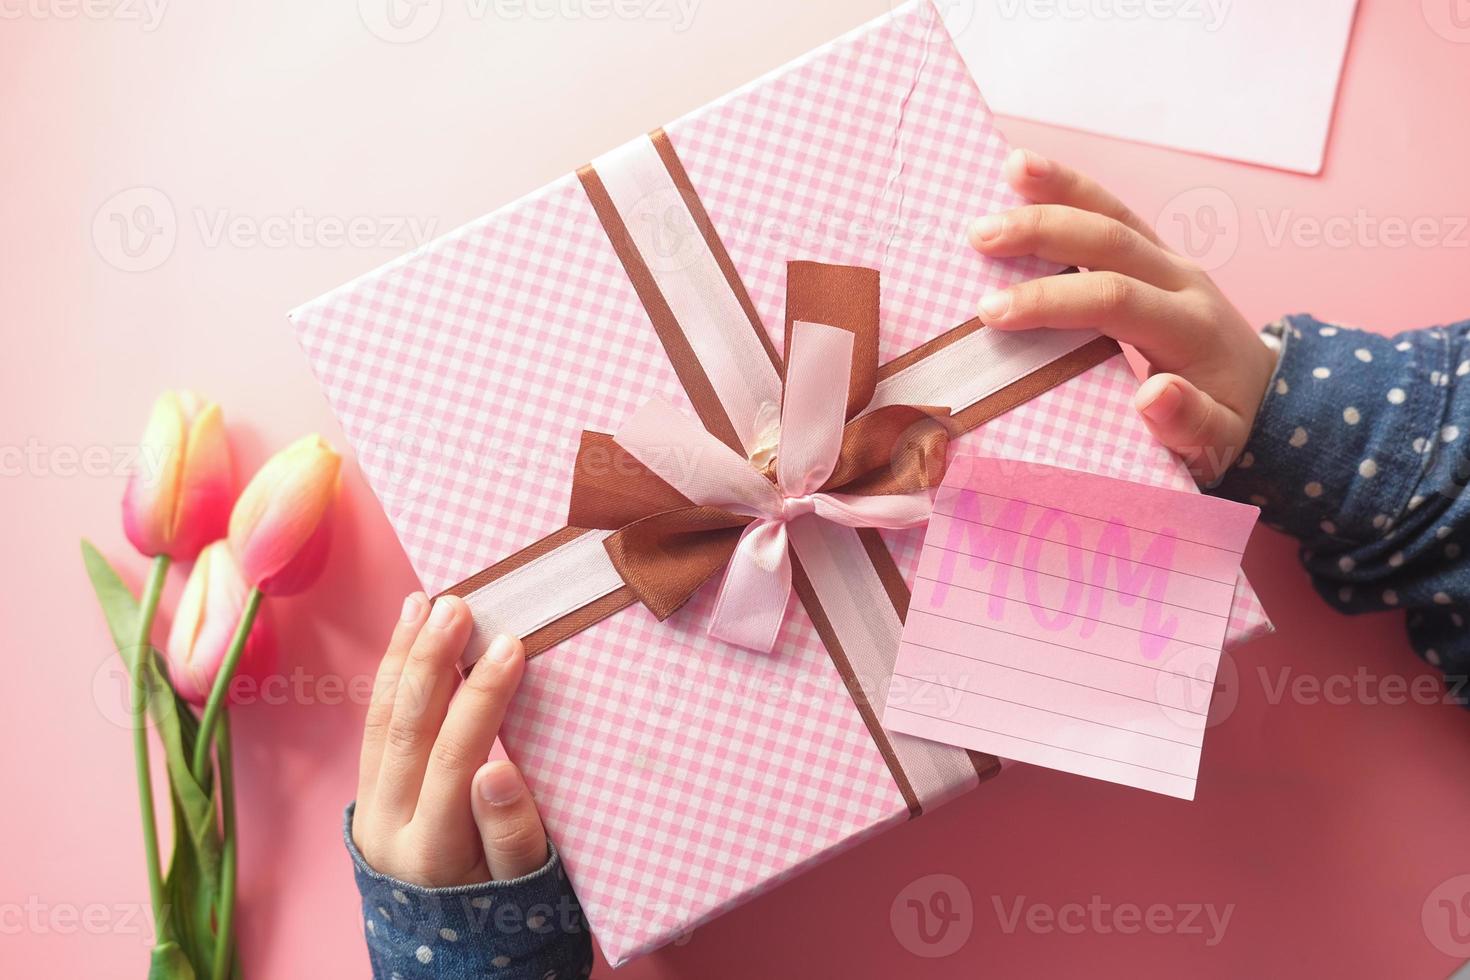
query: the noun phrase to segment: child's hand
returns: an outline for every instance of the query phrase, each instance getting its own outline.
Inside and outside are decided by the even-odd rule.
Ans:
[[[1134,403],[1155,436],[1187,461],[1197,480],[1210,483],[1231,466],[1244,447],[1274,368],[1276,356],[1201,269],[1166,249],[1150,227],[1094,181],[1029,151],[1015,150],[1005,164],[1006,179],[1033,205],[976,220],[969,235],[975,249],[991,257],[1031,255],[1089,271],[1031,281],[982,298],[979,316],[995,329],[1012,330],[1037,327],[1092,328],[1140,350],[1154,373],[1139,389]]]
[[[547,839],[533,799],[516,767],[505,761],[486,763],[508,704],[520,680],[525,662],[520,642],[508,637],[498,637],[456,691],[456,663],[471,633],[471,613],[458,597],[441,597],[432,606],[421,592],[408,597],[378,673],[366,720],[352,835],[366,862],[377,872],[428,888],[509,879],[536,871],[548,860]]]

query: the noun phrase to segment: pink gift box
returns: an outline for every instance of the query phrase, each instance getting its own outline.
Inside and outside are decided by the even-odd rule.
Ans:
[[[706,636],[718,578],[663,624],[640,605],[621,607],[534,657],[501,738],[524,771],[606,956],[615,965],[653,949],[872,834],[976,786],[994,760],[875,728],[896,650],[899,613],[844,586],[852,538],[807,532],[802,556],[848,657],[844,672],[800,601],[789,605],[774,652],[758,654]],[[444,591],[565,528],[573,462],[582,430],[614,432],[648,399],[663,398],[688,411],[692,402],[581,176],[573,174],[297,309],[291,316],[316,374],[427,591]],[[1037,261],[985,261],[964,242],[967,219],[1020,203],[999,174],[1008,149],[932,6],[919,0],[667,126],[664,131],[776,351],[783,347],[787,261],[805,259],[881,270],[881,364],[965,325],[984,291],[1057,270]],[[957,450],[1043,462],[1180,489],[1194,486],[1181,464],[1151,438],[1130,407],[1136,380],[1121,355],[1049,390],[959,439]],[[564,532],[540,558],[467,592],[478,623],[470,657],[497,631],[534,634],[577,603],[609,603],[612,589],[598,539]],[[655,159],[646,136],[596,162],[659,283],[701,260],[680,196],[637,168]],[[982,330],[971,335],[975,363],[1023,362],[1048,344],[1063,352],[1085,341],[1014,335],[1003,341]],[[1271,628],[1243,576],[1232,608],[1231,644]],[[924,531],[881,532],[899,572],[912,583]],[[911,384],[965,389],[955,410],[989,392],[964,378],[910,378]]]

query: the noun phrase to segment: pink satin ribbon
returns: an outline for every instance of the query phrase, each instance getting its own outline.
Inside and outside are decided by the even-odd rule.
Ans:
[[[726,570],[708,632],[712,637],[746,648],[767,652],[773,650],[793,585],[787,523],[809,515],[849,527],[906,528],[927,522],[933,502],[929,490],[899,495],[828,494],[818,490],[831,476],[841,448],[853,345],[852,333],[836,327],[800,321],[794,323],[787,367],[774,483],[694,420],[659,399],[643,405],[614,438],[623,448],[697,505],[718,507],[757,519],[745,528]]]

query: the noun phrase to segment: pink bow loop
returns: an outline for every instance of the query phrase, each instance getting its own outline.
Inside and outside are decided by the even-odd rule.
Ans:
[[[854,335],[838,327],[799,321],[793,324],[773,483],[699,425],[661,401],[644,405],[618,434],[615,441],[696,505],[718,507],[755,518],[744,530],[728,564],[708,631],[711,636],[739,646],[767,652],[773,649],[793,585],[786,523],[810,516],[850,527],[905,528],[928,521],[933,503],[928,490],[882,496],[819,492],[833,474],[842,448]]]

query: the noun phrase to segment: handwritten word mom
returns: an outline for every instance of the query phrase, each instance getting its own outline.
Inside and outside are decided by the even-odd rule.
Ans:
[[[955,570],[962,559],[973,572],[990,573],[985,610],[991,620],[1003,620],[1011,603],[1023,605],[1041,629],[1054,633],[1073,631],[1081,638],[1091,637],[1104,623],[1101,612],[1112,594],[1119,605],[1131,607],[1143,602],[1143,622],[1137,633],[1143,659],[1157,660],[1180,626],[1163,600],[1175,558],[1176,537],[1170,532],[1156,533],[1141,531],[1122,524],[1081,518],[1057,508],[1032,506],[1023,501],[992,497],[966,489],[956,494],[945,545],[930,600],[932,608],[941,608],[955,582]],[[1049,579],[1066,582],[1060,601],[1049,605],[1042,590]],[[1066,574],[1043,571],[1044,554],[1064,555]],[[1012,596],[1012,575],[1019,575],[1023,598]]]

